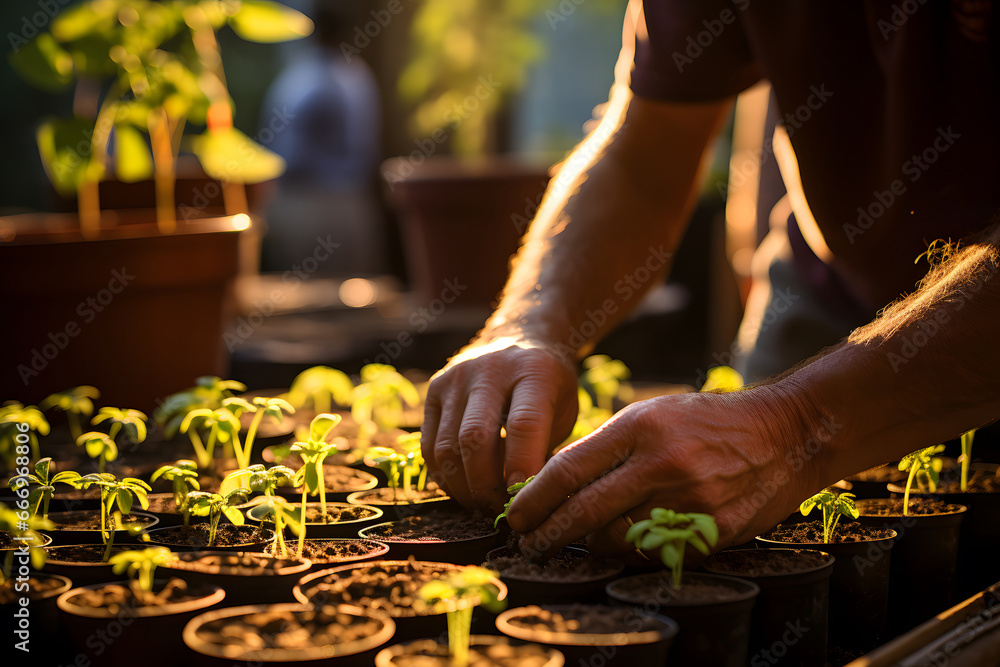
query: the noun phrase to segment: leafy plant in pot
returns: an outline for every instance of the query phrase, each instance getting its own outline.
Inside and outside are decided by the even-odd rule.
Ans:
[[[174,548],[202,550],[209,549],[236,551],[261,551],[274,537],[273,532],[265,528],[258,530],[245,525],[244,517],[238,506],[248,501],[251,492],[247,488],[239,487],[222,494],[199,491],[192,491],[187,494],[180,508],[181,513],[189,512],[194,515],[208,517],[207,523],[159,528],[150,532],[150,542]],[[231,523],[221,524],[224,515]]]
[[[75,483],[80,477],[78,473],[71,471],[65,471],[54,473],[52,458],[46,457],[37,461],[33,467],[33,473],[24,477],[18,476],[12,477],[9,484],[10,488],[16,492],[22,488],[30,488],[27,497],[28,510],[31,515],[41,514],[41,518],[48,521],[50,505],[55,489],[55,484],[62,483],[75,488]]]
[[[118,534],[126,541],[155,525],[159,522],[154,515],[131,511],[136,501],[144,509],[148,507],[147,493],[151,490],[147,483],[137,478],[127,477],[120,479],[110,473],[92,473],[82,476],[77,473],[67,471],[65,481],[78,488],[97,487],[100,492],[100,508],[94,511],[53,512],[49,515],[55,526],[52,535],[55,544],[60,545],[103,543],[104,547],[102,561],[108,562]]]
[[[150,507],[149,511],[160,520],[160,526],[176,525],[181,522],[187,526],[190,521],[190,512],[179,512],[180,508],[188,492],[200,490],[200,485],[197,464],[190,460],[179,460],[172,464],[166,464],[155,470],[150,479],[150,484],[154,484],[157,480],[162,479],[171,483],[173,492],[149,494]]]
[[[119,452],[119,445],[116,439],[119,435],[123,435],[123,440],[135,444],[143,443],[147,438],[146,415],[139,410],[108,407],[102,407],[90,423],[95,426],[106,421],[110,422],[108,433],[93,431],[82,434],[76,441],[77,445],[83,447],[89,457],[98,460],[98,472],[105,473],[108,462],[116,460]]]
[[[865,651],[881,643],[885,636],[887,624],[888,590],[891,551],[897,534],[894,530],[868,526],[851,521],[838,526],[842,517],[857,519],[858,513],[851,493],[837,494],[827,489],[803,501],[799,509],[805,517],[818,507],[822,510],[823,521],[780,526],[757,538],[758,545],[775,548],[820,549],[834,556],[835,560],[830,582],[829,639],[832,648],[847,651]]]
[[[685,548],[691,547],[704,555],[718,542],[718,530],[712,516],[693,513],[683,514],[663,508],[655,508],[649,518],[632,524],[625,539],[642,551],[655,551],[669,572],[654,572],[622,578],[608,584],[606,590],[612,600],[666,615],[677,622],[679,631],[671,651],[671,660],[681,665],[694,664],[709,664],[730,667],[744,666],[747,661],[752,607],[760,589],[756,584],[741,579],[713,574],[684,573]],[[657,608],[650,610],[647,603],[655,599]]]
[[[379,468],[387,478],[388,487],[356,492],[349,495],[347,499],[349,503],[370,505],[383,508],[387,515],[402,519],[424,510],[454,508],[451,498],[435,483],[427,481],[426,463],[420,453],[420,433],[399,435],[396,449],[379,446],[369,447],[365,453],[365,462]]]

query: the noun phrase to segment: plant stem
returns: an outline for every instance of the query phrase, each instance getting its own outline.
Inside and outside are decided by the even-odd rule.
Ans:
[[[197,461],[200,469],[208,469],[211,464],[211,458],[204,446],[196,429],[192,426],[188,431],[189,438],[195,451]]]
[[[421,492],[425,490],[426,484],[427,471],[428,469],[426,465],[421,467],[419,475],[418,474],[417,490]]]
[[[307,499],[307,488],[303,487],[302,499],[301,504],[302,509],[300,529],[298,539],[298,547],[297,552],[299,558],[302,558],[304,550],[304,543],[306,530],[305,529],[305,523]]]
[[[264,415],[264,408],[259,408],[255,414],[249,427],[246,439],[242,447],[237,449],[237,458],[240,469],[246,469],[250,464],[251,452],[257,431]]]
[[[32,452],[33,460],[37,461],[40,457],[39,445],[37,437],[33,431],[29,431],[29,440]]]
[[[317,462],[317,473],[318,477],[321,515],[323,521],[325,522],[326,518],[327,507],[325,493],[325,480],[322,459]],[[305,517],[305,505],[303,505],[303,524]]]
[[[162,234],[169,234],[176,230],[176,213],[174,199],[175,175],[175,163],[172,145],[172,135],[170,127],[170,119],[162,106],[150,111],[147,122],[150,137],[154,166],[155,197],[157,226]]]
[[[449,649],[452,659],[452,665],[459,667],[464,667],[468,664],[469,654],[470,632],[473,607],[469,607],[447,613],[447,621],[449,641]]]
[[[975,431],[970,431],[965,433],[961,437],[961,448],[962,454],[961,471],[960,488],[962,492],[966,492],[968,488],[969,471],[971,462],[971,452]]]
[[[313,395],[314,405],[318,414],[329,413],[332,406],[332,394],[329,392],[324,390]]]
[[[904,493],[903,515],[906,516],[908,515],[909,498],[911,487],[917,471],[918,466],[914,463],[910,470]]]

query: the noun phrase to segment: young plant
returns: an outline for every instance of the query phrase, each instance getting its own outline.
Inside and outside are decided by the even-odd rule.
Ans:
[[[898,469],[909,473],[905,488],[903,503],[903,515],[909,515],[909,500],[911,488],[915,480],[922,486],[926,486],[932,493],[936,490],[940,472],[943,466],[942,460],[934,455],[945,450],[945,445],[938,445],[916,451],[903,457],[898,465]]]
[[[127,574],[130,580],[130,587],[135,597],[139,599],[147,598],[152,595],[155,571],[157,567],[171,560],[175,556],[168,547],[152,546],[139,550],[127,551],[116,554],[110,558],[109,562],[112,566],[112,571],[116,574]]]
[[[280,496],[269,495],[265,497],[264,502],[250,510],[251,516],[261,522],[261,529],[265,520],[271,519],[275,525],[275,538],[272,550],[272,555],[283,558],[288,557],[288,549],[283,530],[288,527],[298,538],[298,545],[297,554],[301,558],[303,553],[306,528],[304,506],[297,508]]]
[[[254,416],[248,429],[247,436],[241,446],[238,438],[234,437],[233,442],[234,450],[239,468],[247,468],[250,464],[253,445],[260,425],[264,417],[270,417],[280,424],[283,420],[285,413],[294,414],[295,408],[283,399],[277,398],[255,397],[251,403],[239,397],[232,397],[223,400],[223,407],[229,409],[237,418],[244,413],[252,413]]]
[[[690,545],[704,555],[708,555],[710,548],[715,546],[719,539],[718,529],[712,516],[706,514],[692,513],[683,514],[662,508],[653,508],[649,519],[634,523],[627,532],[625,539],[638,549],[648,551],[659,549],[662,562],[671,572],[672,585],[675,590],[680,588],[682,583],[683,564],[686,545]]]
[[[381,364],[368,364],[361,368],[361,384],[354,388],[352,409],[352,417],[360,424],[373,421],[380,429],[395,429],[402,423],[403,417],[404,403],[413,406],[420,404],[420,396],[415,386],[392,366]]]
[[[340,406],[349,407],[353,401],[354,384],[345,372],[325,366],[316,366],[302,372],[293,380],[287,395],[288,402],[297,408],[302,408],[311,403],[315,412],[319,414],[331,412],[333,401]]]
[[[26,517],[23,512],[19,512],[0,502],[0,532],[8,533],[11,537],[18,549],[9,549],[0,568],[0,588],[11,585],[13,581],[12,576],[13,563],[16,550],[23,548],[27,548],[32,566],[36,569],[41,569],[45,561],[44,538],[37,530],[49,530],[54,528],[54,524],[47,519],[34,515]]]
[[[25,406],[17,402],[11,402],[0,407],[0,454],[9,471],[16,467],[16,459],[18,455],[18,445],[23,443],[22,436],[26,436],[31,448],[31,458],[37,460],[40,456],[37,435],[47,435],[50,431],[49,425],[42,412],[35,406]]]
[[[397,436],[397,447],[402,451],[404,459],[401,469],[402,475],[402,485],[404,490],[408,490],[413,486],[412,482],[414,475],[418,479],[415,487],[417,491],[422,491],[426,488],[427,467],[421,451],[421,434],[417,432]]]
[[[972,458],[972,447],[976,431],[975,428],[961,435],[961,467],[960,490],[965,493],[968,489],[969,472]]]
[[[81,435],[76,444],[83,447],[89,457],[98,460],[98,471],[103,474],[106,470],[107,462],[116,460],[118,456],[118,448],[116,442],[105,433],[95,431],[91,431]]]
[[[505,503],[503,510],[496,518],[494,522],[494,528],[497,528],[500,520],[506,518],[512,505],[514,498],[517,494],[522,489],[535,479],[534,474],[522,482],[516,483],[507,488],[507,492],[510,496],[509,500]]]
[[[167,397],[154,413],[154,421],[164,429],[165,438],[172,439],[179,431],[182,423],[191,411],[199,409],[215,410],[221,407],[224,399],[233,396],[235,392],[242,392],[247,389],[244,384],[234,380],[224,380],[215,376],[204,376],[197,378],[195,386]]]
[[[241,425],[237,416],[229,409],[225,407],[215,409],[201,408],[193,410],[187,413],[180,425],[180,432],[188,435],[195,452],[197,464],[200,469],[208,469],[212,463],[216,442],[224,443],[238,440]],[[207,443],[203,443],[202,438],[199,432],[199,427],[208,431]]]
[[[398,498],[397,492],[401,482],[403,469],[406,465],[406,455],[394,449],[381,446],[376,446],[367,448],[364,458],[365,462],[378,468],[386,475],[388,485],[393,491],[393,500]]]
[[[475,565],[462,568],[457,572],[424,584],[418,592],[418,596],[428,604],[446,604],[448,608],[447,615],[449,650],[452,666],[465,667],[469,662],[469,650],[472,615],[475,607],[480,605],[495,613],[502,611],[506,605],[506,600],[499,597],[500,591],[495,582],[498,573]]]
[[[606,355],[592,355],[583,361],[584,370],[580,379],[581,384],[593,391],[599,407],[609,412],[613,411],[614,399],[619,398],[627,403],[632,398],[632,387],[626,382],[631,376],[630,370],[622,361],[613,359]]]
[[[93,401],[100,397],[100,391],[93,386],[83,385],[65,391],[54,393],[45,398],[38,406],[42,410],[56,409],[65,413],[70,427],[72,437],[75,442],[83,433],[81,424],[85,420],[90,418],[94,411]]]
[[[150,483],[155,483],[158,479],[162,478],[172,483],[172,491],[176,507],[180,507],[188,492],[200,490],[199,478],[197,465],[194,461],[186,460],[179,460],[172,464],[162,466],[154,472],[150,479]],[[185,515],[185,524],[186,526],[189,515]]]
[[[94,426],[107,421],[111,422],[107,434],[97,431],[91,431],[83,434],[77,439],[76,444],[83,447],[90,457],[98,459],[98,469],[101,473],[105,472],[107,462],[115,460],[118,456],[119,448],[116,438],[120,435],[124,434],[125,439],[137,444],[145,441],[147,435],[146,420],[146,415],[138,410],[102,407],[90,422]]]
[[[28,511],[33,516],[41,510],[42,519],[48,520],[49,507],[51,499],[54,492],[54,483],[65,483],[71,486],[81,477],[78,473],[71,471],[64,471],[52,475],[54,471],[51,458],[47,457],[36,462],[34,466],[34,472],[26,477],[26,484],[35,486],[30,490],[28,497]],[[9,483],[11,490],[17,490],[24,484],[20,482],[24,477],[12,477]]]
[[[801,503],[800,511],[803,516],[808,516],[815,507],[820,507],[822,511],[822,521],[824,532],[824,543],[830,543],[837,525],[842,516],[846,516],[852,519],[858,519],[859,513],[854,502],[855,495],[848,493],[837,494],[829,490],[824,490]]]
[[[295,483],[303,486],[302,500],[303,516],[304,517],[308,495],[319,495],[322,516],[326,516],[327,509],[325,491],[325,480],[323,468],[323,462],[330,453],[337,450],[335,444],[327,442],[326,438],[330,431],[340,423],[341,417],[335,414],[324,413],[318,415],[311,420],[309,434],[305,441],[298,441],[293,444],[291,451],[298,454],[302,460],[303,464],[296,475]]]
[[[147,495],[151,490],[148,484],[140,479],[128,477],[118,480],[112,473],[92,473],[75,479],[74,486],[85,489],[96,485],[100,490],[101,535],[105,546],[103,561],[108,562],[114,542],[116,526],[113,515],[116,503],[121,512],[123,524],[131,510],[137,499],[142,509],[148,509],[149,505]]]
[[[214,546],[218,529],[223,514],[235,525],[239,526],[245,523],[243,515],[237,506],[247,502],[250,495],[250,490],[244,487],[229,490],[225,495],[200,491],[191,491],[185,498],[182,504],[181,511],[200,516],[205,516],[209,518],[209,532],[208,547]]]

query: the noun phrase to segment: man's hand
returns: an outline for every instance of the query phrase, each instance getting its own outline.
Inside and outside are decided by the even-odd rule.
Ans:
[[[472,343],[434,376],[428,391],[422,435],[422,452],[433,476],[464,506],[498,510],[508,498],[505,489],[510,484],[521,481],[541,469],[550,450],[571,432],[577,413],[577,383],[573,365],[551,348],[521,339],[500,338],[488,343]],[[501,426],[506,431],[506,438],[501,438]]]
[[[810,437],[829,440],[832,434],[811,417],[804,401],[774,385],[726,394],[690,394],[662,397],[630,405],[598,430],[552,456],[533,482],[517,494],[507,518],[512,529],[525,534],[521,547],[525,555],[543,557],[586,535],[592,550],[611,555],[626,555],[635,550],[622,539],[629,522],[647,518],[654,507],[712,514],[721,530],[719,548],[753,538],[787,517],[805,497],[822,487],[819,455],[808,461],[790,455]]]

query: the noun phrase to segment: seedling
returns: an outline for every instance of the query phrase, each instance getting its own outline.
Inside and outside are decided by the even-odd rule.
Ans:
[[[7,550],[0,572],[0,588],[11,585],[13,581],[12,572],[15,552],[22,548],[27,548],[32,566],[37,570],[43,567],[45,560],[44,539],[38,530],[49,530],[54,528],[54,524],[49,520],[36,515],[28,516],[22,511],[18,512],[0,502],[0,532],[7,532],[11,537],[18,548]]]
[[[169,464],[162,466],[154,472],[150,479],[150,483],[155,483],[158,479],[162,478],[172,483],[172,491],[175,503],[179,509],[187,494],[192,491],[200,490],[200,486],[197,465],[194,461],[186,460],[177,460],[174,465]],[[185,525],[188,525],[189,515],[184,514]]]
[[[353,401],[354,384],[348,375],[339,370],[324,366],[317,366],[308,369],[296,376],[291,385],[287,397],[288,402],[297,408],[302,408],[311,403],[316,413],[330,413],[334,401],[340,406],[349,407]]]
[[[405,491],[411,489],[413,476],[417,476],[416,491],[423,491],[426,485],[427,469],[421,450],[421,434],[417,432],[397,436],[397,446],[402,452],[404,456],[404,461],[401,469],[402,473],[402,485]]]
[[[302,500],[303,517],[308,495],[319,495],[321,510],[321,515],[325,517],[327,510],[325,491],[325,479],[323,469],[323,462],[330,453],[336,450],[336,445],[325,440],[330,431],[340,423],[341,417],[335,414],[324,413],[318,415],[311,420],[309,434],[305,441],[298,441],[293,444],[291,451],[299,454],[303,461],[303,465],[295,476],[295,483],[303,486]]]
[[[27,499],[29,513],[33,516],[41,510],[41,517],[47,521],[51,499],[54,492],[54,483],[65,483],[71,486],[81,477],[78,473],[71,471],[65,471],[53,474],[52,458],[46,457],[36,462],[34,466],[34,474],[26,475],[27,485],[36,485],[30,491]],[[19,481],[25,478],[19,476],[11,478],[9,485],[11,489],[18,490],[23,484]]]
[[[969,472],[972,458],[971,452],[976,430],[977,429],[973,429],[961,435],[961,467],[960,490],[965,493],[968,489]]]
[[[381,364],[369,364],[361,368],[361,383],[353,390],[352,417],[360,424],[373,421],[381,430],[396,428],[402,423],[403,417],[404,403],[415,406],[421,402],[420,395],[415,386],[392,366]]]
[[[16,465],[16,459],[21,453],[18,446],[25,444],[25,437],[31,449],[31,458],[37,460],[40,456],[37,435],[47,435],[50,431],[49,424],[40,410],[34,406],[24,406],[20,403],[12,402],[0,407],[0,452],[8,470],[13,470]]]
[[[898,466],[898,470],[910,472],[906,483],[903,502],[903,515],[909,515],[909,498],[912,484],[916,480],[922,487],[926,487],[932,493],[936,490],[940,472],[943,466],[942,460],[934,455],[945,450],[945,445],[938,445],[916,451],[903,457]]]
[[[277,487],[293,484],[296,473],[288,466],[277,465],[267,469],[261,464],[255,464],[245,469],[233,472],[226,476],[220,488],[220,493],[225,494],[232,490],[242,487],[247,488],[256,493],[263,493],[265,500],[263,506],[268,508],[268,514],[264,516],[253,515],[263,521],[268,515],[272,517],[276,527],[275,549],[283,557],[287,554],[283,532],[286,525],[297,535],[304,536],[304,528],[295,508],[282,498],[274,495]]]
[[[244,392],[246,388],[245,384],[232,380],[226,380],[213,376],[205,376],[197,378],[195,386],[167,397],[154,413],[154,419],[164,430],[165,437],[171,439],[177,434],[188,413],[197,409],[215,410],[221,407],[224,399],[233,396],[235,392]]]
[[[393,499],[397,500],[397,493],[403,475],[403,471],[407,464],[406,454],[391,448],[379,446],[367,448],[365,455],[365,462],[378,468],[386,475],[388,485],[393,491]],[[408,486],[403,492],[409,491]]]
[[[210,467],[213,459],[215,446],[217,442],[227,443],[231,440],[237,441],[241,426],[239,419],[232,411],[225,407],[215,409],[201,408],[193,410],[187,413],[180,425],[180,432],[188,435],[195,452],[196,460],[200,469],[206,469]],[[203,443],[198,428],[199,424],[202,429],[207,429],[208,433],[207,443]]]
[[[824,490],[801,503],[800,511],[803,516],[808,516],[813,509],[818,506],[822,511],[822,521],[824,532],[824,543],[829,544],[833,537],[837,524],[842,516],[846,516],[852,519],[858,519],[859,513],[854,502],[855,494],[847,493],[837,494],[829,490]]]
[[[244,525],[245,521],[243,515],[237,506],[247,502],[251,491],[243,486],[229,491],[223,495],[201,491],[190,491],[182,503],[181,512],[188,512],[197,516],[209,516],[209,537],[207,546],[214,546],[220,521],[224,514],[235,526]]]
[[[66,414],[74,443],[82,434],[82,421],[90,418],[94,411],[93,400],[100,398],[100,392],[93,386],[84,385],[67,390],[51,394],[42,401],[39,406],[41,410],[57,409]]]
[[[276,420],[279,424],[283,421],[284,413],[291,414],[295,413],[295,408],[283,399],[277,398],[254,397],[251,403],[239,397],[232,397],[223,400],[223,407],[229,409],[237,418],[243,413],[250,413],[254,414],[245,440],[241,446],[237,436],[232,439],[238,467],[247,468],[250,464],[252,450],[256,435],[263,418],[266,416]]]
[[[705,382],[699,391],[706,392],[712,391],[725,393],[740,390],[744,385],[744,380],[740,373],[728,366],[718,366],[708,370]]]
[[[106,434],[100,432],[92,431],[81,435],[76,444],[83,447],[88,455],[93,459],[98,459],[98,471],[102,473],[106,471],[107,462],[116,460],[118,456],[118,447],[114,440]]]
[[[495,582],[497,573],[488,569],[476,566],[468,566],[441,579],[436,579],[422,586],[418,592],[419,597],[429,604],[446,604],[448,608],[447,615],[449,650],[452,666],[465,667],[469,661],[470,630],[474,608],[480,605],[497,614],[506,607],[506,600],[500,597],[500,591]]]
[[[628,368],[622,361],[613,359],[606,355],[593,355],[583,360],[584,371],[580,379],[582,385],[592,390],[600,408],[609,412],[613,411],[614,400],[618,398],[625,402],[631,401],[632,395],[632,388],[626,381],[630,378],[631,374]]]
[[[118,480],[112,473],[92,473],[75,479],[74,486],[85,489],[91,486],[98,486],[101,494],[101,533],[105,548],[103,561],[108,562],[114,542],[116,528],[113,514],[116,503],[125,518],[131,511],[135,500],[138,500],[142,509],[148,509],[149,505],[147,495],[151,490],[148,484],[140,479],[128,477]]]
[[[91,421],[91,425],[97,425],[106,421],[110,421],[109,430],[107,434],[97,431],[93,431],[82,434],[76,441],[77,446],[83,446],[89,457],[99,459],[98,469],[101,473],[105,472],[107,462],[117,459],[119,450],[116,439],[120,434],[124,434],[125,438],[136,444],[145,441],[147,435],[146,420],[146,415],[138,410],[103,407]]]
[[[275,539],[271,554],[284,559],[288,554],[287,544],[284,537],[284,528],[289,528],[298,538],[298,556],[302,558],[306,530],[305,515],[305,504],[301,508],[297,508],[282,497],[271,495],[265,497],[265,501],[252,509],[250,513],[253,518],[260,520],[262,530],[264,521],[270,519],[275,523]]]
[[[653,508],[649,519],[634,523],[628,530],[625,537],[626,541],[645,551],[660,550],[660,557],[664,565],[671,570],[672,585],[675,590],[680,589],[682,582],[683,563],[686,545],[690,545],[704,555],[708,555],[710,548],[715,546],[719,539],[719,532],[713,517],[707,514],[691,513],[683,514],[662,508]]]
[[[516,483],[507,488],[507,492],[510,496],[510,498],[505,504],[503,510],[496,518],[494,522],[494,527],[497,528],[500,520],[506,518],[512,505],[514,498],[517,494],[522,489],[535,479],[535,476],[531,476],[522,482]]]
[[[109,561],[115,574],[127,574],[130,580],[130,587],[135,597],[139,599],[147,599],[152,596],[155,570],[159,566],[164,564],[172,559],[174,555],[169,548],[160,546],[153,546],[144,549],[121,552],[111,557]]]

